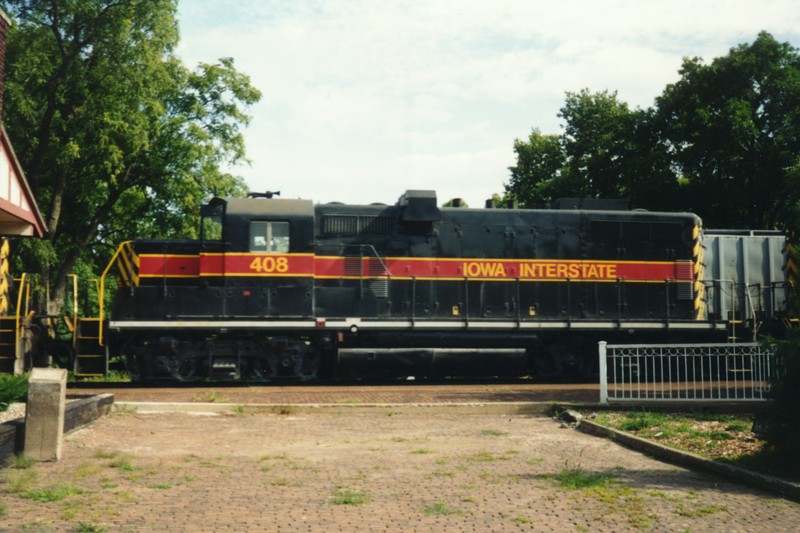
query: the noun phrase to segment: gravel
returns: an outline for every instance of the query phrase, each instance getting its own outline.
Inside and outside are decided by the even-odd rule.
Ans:
[[[0,412],[0,423],[4,423],[15,419],[24,417],[25,413],[26,403],[12,403],[7,410]]]

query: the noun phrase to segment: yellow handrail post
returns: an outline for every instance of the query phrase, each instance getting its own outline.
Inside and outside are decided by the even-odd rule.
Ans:
[[[98,293],[99,317],[99,343],[102,347],[104,344],[104,302],[105,280],[108,273],[117,260],[120,255],[125,249],[130,247],[130,241],[125,241],[119,245],[119,247],[103,272],[100,278]]]
[[[77,331],[78,309],[78,276],[75,274],[68,274],[67,277],[71,277],[73,280],[73,298],[72,321],[73,326],[72,331],[72,343],[74,348],[77,344]]]
[[[22,273],[20,280],[20,284],[19,291],[17,297],[17,303],[15,313],[15,319],[16,339],[21,340],[22,336],[21,332],[20,317],[20,312],[22,308],[22,299],[25,292],[26,282],[27,273]]]

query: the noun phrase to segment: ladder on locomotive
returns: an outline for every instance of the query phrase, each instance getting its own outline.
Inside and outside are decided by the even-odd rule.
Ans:
[[[102,318],[95,316],[81,316],[78,303],[79,297],[79,281],[76,275],[70,274],[73,281],[72,300],[72,316],[65,315],[65,322],[72,335],[72,344],[74,356],[72,362],[72,371],[76,378],[98,377],[107,376],[109,368],[108,348],[102,344]],[[85,280],[89,286],[94,286],[95,294],[99,295],[100,288],[96,279]],[[89,308],[89,292],[87,287],[84,293],[85,302],[83,309]]]
[[[25,369],[25,350],[24,346],[25,332],[32,316],[30,311],[31,295],[31,287],[30,278],[24,273],[20,278],[10,279],[5,271],[0,276],[0,373],[21,374]]]

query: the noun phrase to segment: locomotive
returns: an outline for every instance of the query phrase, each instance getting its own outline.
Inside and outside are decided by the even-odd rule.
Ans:
[[[738,323],[741,333],[749,324],[736,319],[739,302],[751,306],[754,327],[756,312],[748,292],[735,298],[736,284],[708,278],[701,219],[695,214],[620,210],[573,201],[556,209],[527,209],[439,207],[434,191],[407,190],[394,205],[313,204],[310,200],[277,198],[271,193],[239,198],[214,198],[201,208],[201,232],[198,240],[135,240],[121,244],[100,282],[117,266],[119,287],[111,300],[109,316],[97,318],[95,337],[105,359],[124,358],[134,379],[212,379],[273,380],[286,377],[305,380],[323,376],[373,377],[390,376],[590,376],[596,372],[596,343],[600,340],[629,343],[722,341],[731,336],[731,325]],[[759,288],[759,317],[780,315],[784,294],[772,278],[780,277],[780,270]],[[78,346],[76,374],[93,359],[81,356]],[[717,269],[730,258],[716,250]]]

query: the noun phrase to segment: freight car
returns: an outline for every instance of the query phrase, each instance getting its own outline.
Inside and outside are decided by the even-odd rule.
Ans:
[[[596,342],[716,342],[732,336],[731,329],[754,330],[766,316],[780,317],[786,298],[771,269],[757,290],[772,295],[766,313],[759,295],[759,315],[746,287],[741,296],[726,296],[748,280],[715,279],[706,272],[723,272],[714,264],[742,261],[719,247],[725,235],[716,236],[717,245],[705,255],[701,221],[695,214],[599,209],[577,204],[546,210],[439,208],[434,191],[408,190],[395,205],[314,204],[307,200],[278,199],[269,193],[245,198],[215,198],[201,208],[202,222],[199,240],[138,240],[122,243],[101,279],[101,299],[111,272],[117,272],[118,287],[110,304],[110,317],[76,320],[74,369],[77,375],[103,374],[110,359],[126,359],[129,371],[139,379],[312,379],[318,376],[591,375],[596,372]],[[783,252],[771,240],[765,254],[780,257]]]

